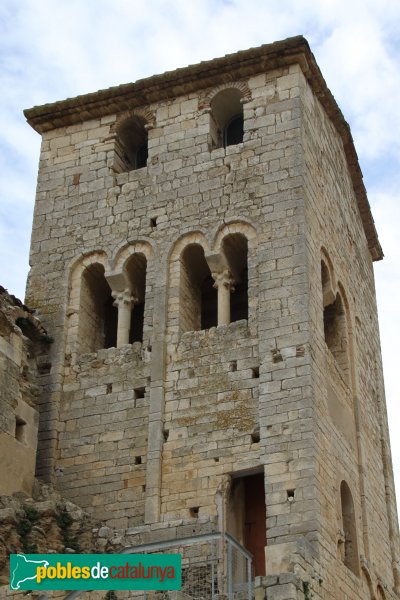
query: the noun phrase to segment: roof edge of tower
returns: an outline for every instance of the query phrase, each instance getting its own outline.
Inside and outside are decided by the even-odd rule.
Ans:
[[[370,252],[374,261],[383,259],[383,254],[372,215],[361,171],[350,128],[325,81],[307,42],[302,35],[238,52],[136,81],[68,99],[27,109],[23,112],[28,122],[38,133],[113,114],[199,90],[203,88],[251,76],[260,72],[295,63],[299,64],[305,77],[341,137]]]

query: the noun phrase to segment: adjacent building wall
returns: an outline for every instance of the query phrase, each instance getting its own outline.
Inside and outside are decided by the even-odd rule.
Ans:
[[[25,336],[15,321],[20,323],[27,336],[36,337],[41,334],[37,330],[38,324],[22,304],[13,297],[9,296],[5,290],[1,288],[0,293],[0,452],[0,494],[6,496],[20,491],[30,497],[34,479],[38,429],[38,412],[36,406],[38,391],[38,344]]]

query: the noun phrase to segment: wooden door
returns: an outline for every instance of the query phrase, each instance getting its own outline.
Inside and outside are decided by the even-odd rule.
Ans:
[[[265,563],[266,529],[266,510],[264,480],[264,474],[256,474],[258,475],[248,476],[243,478],[245,489],[245,547],[253,554],[255,576],[266,576]]]

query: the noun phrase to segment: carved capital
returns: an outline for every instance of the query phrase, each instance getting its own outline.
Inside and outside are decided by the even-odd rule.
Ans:
[[[235,288],[234,287],[234,280],[229,270],[225,270],[221,272],[212,273],[212,276],[215,282],[213,287],[217,289],[222,286],[231,292],[233,292]]]
[[[136,305],[139,301],[138,297],[128,288],[124,290],[119,292],[112,292],[112,296],[114,299],[113,305],[119,308],[120,307],[132,308],[135,303]]]

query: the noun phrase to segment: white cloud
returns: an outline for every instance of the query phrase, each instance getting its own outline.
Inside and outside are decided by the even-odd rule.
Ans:
[[[375,271],[380,329],[388,411],[391,434],[393,465],[398,492],[400,496],[400,442],[398,416],[398,400],[400,396],[400,383],[397,376],[398,364],[397,340],[400,339],[400,322],[397,317],[400,286],[400,271],[399,267],[400,253],[400,231],[399,227],[400,219],[400,192],[396,194],[377,192],[372,192],[371,197],[373,204],[375,220],[378,230],[385,232],[382,238],[385,254],[385,259],[375,265]]]

